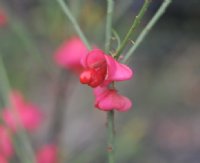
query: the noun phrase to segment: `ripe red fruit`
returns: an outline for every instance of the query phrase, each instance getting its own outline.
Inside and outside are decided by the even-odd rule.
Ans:
[[[92,79],[92,75],[94,74],[94,70],[90,69],[88,70],[86,70],[81,73],[80,78],[80,82],[83,84],[89,84],[90,83]]]
[[[105,72],[103,71],[102,73],[101,69],[96,70],[94,69],[88,69],[84,71],[80,74],[80,82],[83,84],[87,84],[92,87],[96,87],[101,84],[104,80],[105,76]]]

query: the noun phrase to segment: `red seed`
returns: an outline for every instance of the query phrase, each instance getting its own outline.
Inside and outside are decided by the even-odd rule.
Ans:
[[[80,82],[83,84],[89,84],[91,82],[93,73],[94,73],[94,70],[91,69],[83,71],[80,75]]]
[[[83,84],[87,84],[92,87],[94,88],[102,84],[105,79],[106,73],[107,72],[107,68],[105,64],[103,63],[105,62],[100,62],[99,64],[94,66],[94,68],[91,68],[87,69],[80,74],[80,82]]]
[[[102,73],[97,72],[96,71],[94,75],[92,75],[92,79],[90,83],[88,85],[94,88],[102,84],[104,80],[104,75],[100,74]]]

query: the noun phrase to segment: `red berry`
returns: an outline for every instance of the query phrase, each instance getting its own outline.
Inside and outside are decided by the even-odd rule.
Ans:
[[[102,73],[96,72],[95,73],[92,77],[92,79],[90,83],[88,85],[94,88],[102,84],[104,80],[104,75],[100,74]]]
[[[83,71],[80,75],[80,82],[83,84],[89,84],[90,83],[92,79],[92,75],[94,74],[94,70],[90,69],[88,70]]]
[[[87,84],[92,87],[94,88],[102,84],[105,79],[107,70],[107,66],[103,63],[105,62],[102,62],[98,63],[98,65],[95,65],[94,68],[91,68],[87,69],[81,73],[80,78],[80,82],[83,84]]]

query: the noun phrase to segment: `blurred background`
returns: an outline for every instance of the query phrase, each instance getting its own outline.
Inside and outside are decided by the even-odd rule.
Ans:
[[[200,163],[200,157],[200,43],[200,0],[180,0],[173,2],[166,12],[132,56],[128,63],[135,72],[135,76],[132,80],[117,84],[119,91],[130,98],[133,102],[133,107],[129,112],[121,113],[116,113],[116,153],[117,163],[131,163],[135,162],[146,163]],[[93,102],[94,98],[91,89],[84,85],[79,84],[78,77],[69,71],[63,70],[54,63],[53,56],[56,50],[63,41],[76,34],[72,26],[56,1],[42,0],[0,0],[0,9],[6,13],[7,24],[0,28],[0,49],[12,88],[21,90],[27,99],[40,107],[45,116],[44,120],[38,131],[30,135],[34,148],[49,142],[56,142],[62,150],[61,157],[68,163],[99,163],[106,162],[106,113],[93,108]],[[106,5],[106,1],[98,0],[67,0],[66,2],[79,22],[81,27],[90,41],[103,49],[104,37]],[[143,3],[141,0],[116,0],[113,23],[113,28],[118,32],[119,36],[123,38]],[[139,33],[151,18],[162,2],[161,0],[154,0],[136,32]],[[4,104],[1,97],[0,104],[2,108]],[[136,40],[136,34],[131,40]]]

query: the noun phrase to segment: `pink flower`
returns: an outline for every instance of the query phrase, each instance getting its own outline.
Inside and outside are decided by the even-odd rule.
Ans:
[[[96,87],[101,85],[103,84],[107,85],[109,83],[113,81],[122,81],[131,79],[131,78],[133,74],[132,70],[127,66],[118,62],[112,57],[104,53],[102,50],[98,49],[93,49],[95,50],[90,51],[87,55],[82,58],[81,62],[84,68],[84,71],[81,73],[80,78],[80,82],[83,84],[87,84],[92,87]]]
[[[6,15],[4,11],[0,9],[0,27],[2,27],[6,25],[7,23],[7,19]]]
[[[110,89],[106,87],[102,87],[100,86],[94,89],[95,98],[96,96],[95,103],[95,107],[96,107],[101,110],[105,111],[116,110],[122,112],[128,111],[131,107],[132,106],[132,102],[126,97],[121,95],[114,89]]]
[[[80,62],[80,60],[83,56],[87,54],[88,51],[86,47],[83,42],[82,42],[80,38],[76,37],[72,37],[72,38],[64,42],[57,50],[54,56],[54,59],[57,64],[62,67],[68,69],[72,70],[76,72],[80,72],[83,68]]]
[[[13,91],[10,95],[11,108],[7,108],[3,110],[2,115],[3,119],[7,126],[11,128],[14,131],[16,131],[18,126],[17,123],[18,121],[22,123],[22,124],[27,130],[32,131],[37,128],[40,124],[42,116],[42,115],[37,106],[34,105],[25,101],[20,93],[16,91]]]
[[[131,101],[126,97],[121,95],[113,88],[114,89],[109,88],[109,84],[112,82],[117,81],[121,81],[128,80],[132,78],[133,74],[132,70],[127,66],[118,62],[112,57],[104,53],[102,50],[98,49],[94,49],[82,58],[81,62],[84,68],[84,70],[80,75],[80,82],[83,84],[87,84],[92,87],[94,88],[95,100],[95,107],[99,108],[100,110],[107,111],[113,110],[122,111],[120,112],[126,111],[130,109],[132,105]]]
[[[56,145],[52,144],[49,144],[44,146],[38,150],[36,155],[37,161],[37,163],[57,163],[58,161],[58,150]]]
[[[0,160],[5,158],[8,158],[12,156],[14,152],[13,150],[12,141],[10,135],[8,131],[4,126],[0,125],[0,156],[3,156],[1,157],[0,158]]]

